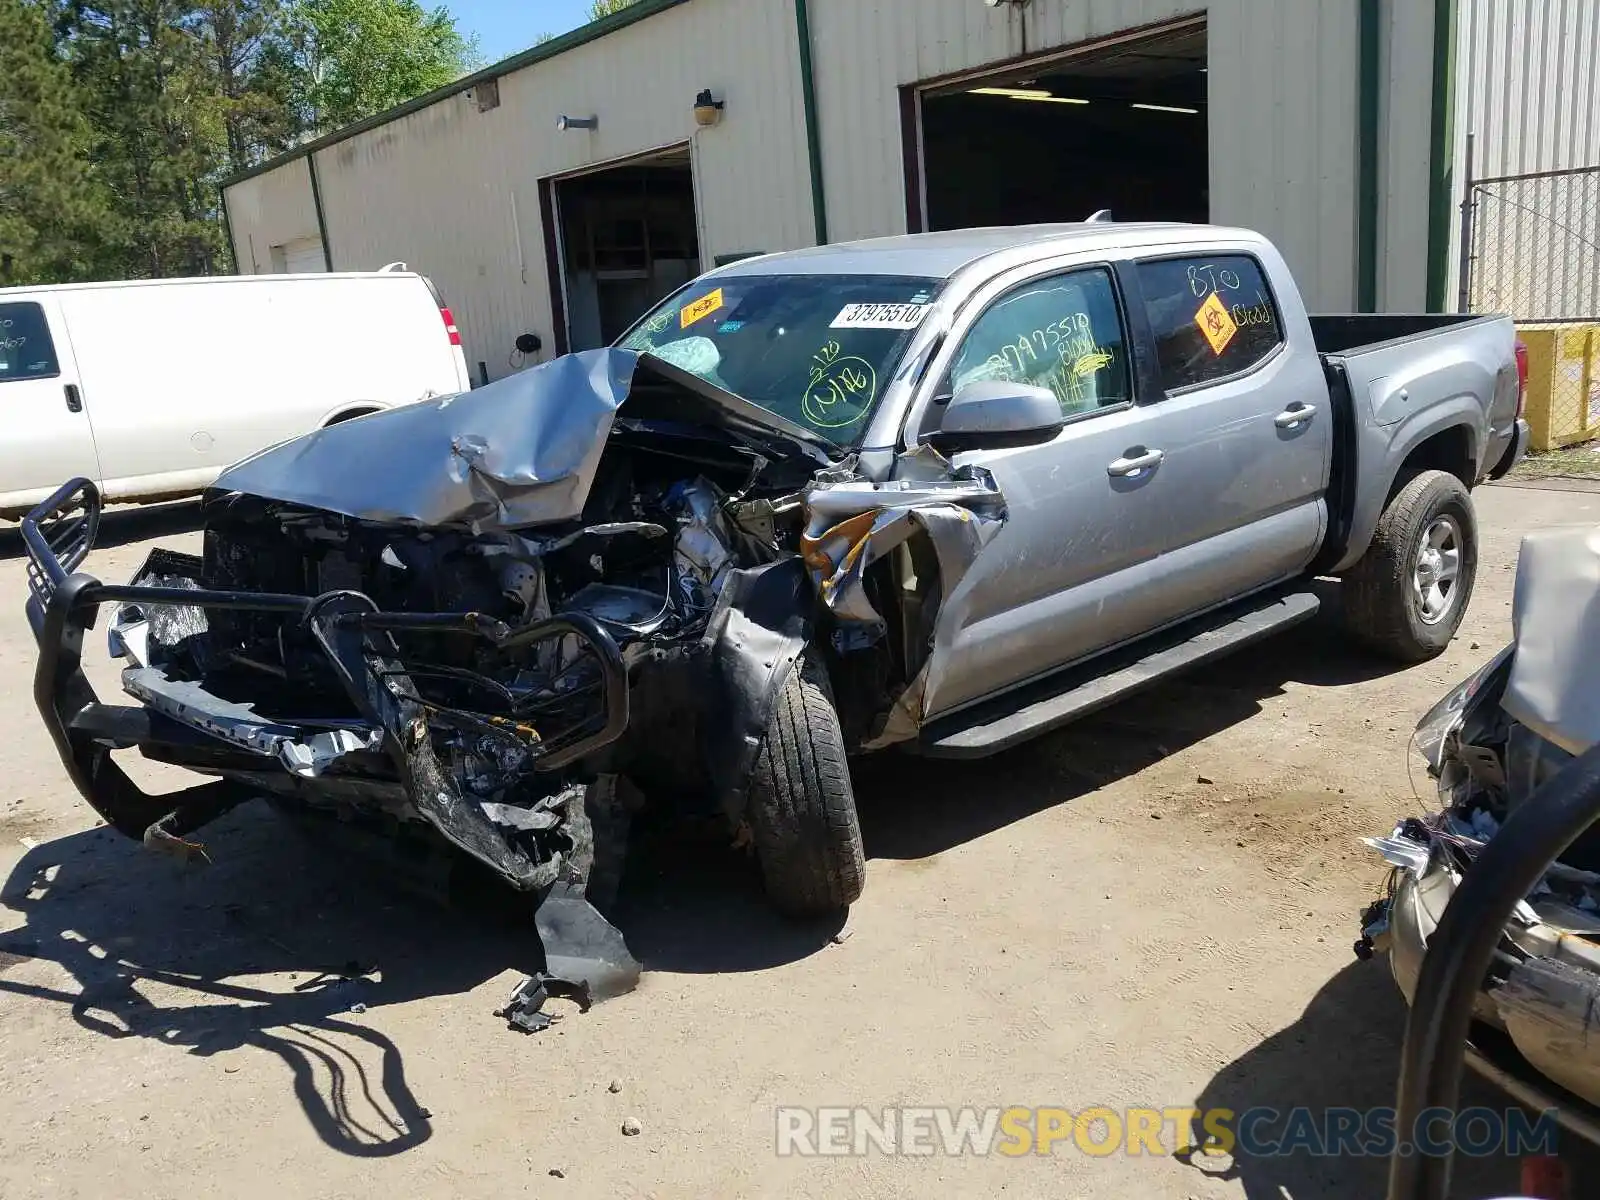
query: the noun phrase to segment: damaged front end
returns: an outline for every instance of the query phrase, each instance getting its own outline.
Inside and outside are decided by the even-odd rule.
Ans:
[[[826,659],[860,748],[913,734],[940,602],[1005,515],[997,489],[983,472],[955,472],[931,450],[901,456],[891,479],[875,482],[781,417],[759,420],[735,397],[713,394],[669,366],[610,349],[573,355],[478,390],[338,425],[264,452],[229,469],[205,499],[202,555],[156,550],[126,587],[77,573],[95,537],[100,501],[88,481],[72,482],[23,522],[30,561],[29,616],[42,650],[34,695],[79,791],[119,831],[186,858],[206,853],[192,835],[209,820],[253,797],[397,836],[439,841],[541,901],[536,916],[550,975],[523,988],[507,1014],[517,1028],[539,1028],[544,995],[571,994],[583,1003],[632,988],[640,968],[603,914],[618,885],[634,797],[642,791],[686,798],[736,822],[776,695],[808,646]],[[134,707],[102,704],[81,672],[82,636],[109,602],[109,644]],[[128,748],[211,779],[175,797],[144,794],[111,758]]]
[[[1387,952],[1392,973],[1408,1002],[1414,998],[1426,951],[1447,906],[1485,846],[1511,815],[1600,737],[1600,686],[1585,669],[1582,649],[1593,642],[1592,598],[1600,592],[1600,532],[1587,528],[1548,531],[1525,538],[1519,563],[1514,606],[1515,641],[1435,706],[1417,727],[1415,743],[1437,785],[1442,809],[1427,816],[1404,819],[1385,837],[1364,839],[1392,866],[1385,894],[1363,913],[1358,956]],[[1568,847],[1514,912],[1477,1000],[1467,1062],[1530,1106],[1558,1109],[1564,1125],[1600,1144],[1600,827],[1592,827]]]

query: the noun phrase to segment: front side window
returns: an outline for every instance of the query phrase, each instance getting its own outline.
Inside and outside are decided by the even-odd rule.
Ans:
[[[60,373],[48,325],[40,304],[32,302],[0,303],[0,382],[53,377]]]
[[[943,282],[931,278],[865,275],[718,276],[695,283],[648,314],[619,342],[622,348],[649,353],[773,413],[798,423],[839,446],[853,445],[865,431],[869,417]]]
[[[1221,380],[1259,364],[1284,341],[1280,318],[1258,261],[1246,255],[1221,255],[1139,262],[1137,270],[1156,344],[1163,389],[1170,390]]]
[[[1046,387],[1054,393],[1066,417],[1124,403],[1131,399],[1129,367],[1116,293],[1109,271],[1092,267],[1024,284],[1000,298],[976,320],[964,339],[950,369],[950,391],[978,381],[1000,380]]]

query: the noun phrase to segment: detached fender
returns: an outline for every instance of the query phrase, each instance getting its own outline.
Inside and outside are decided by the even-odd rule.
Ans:
[[[702,746],[713,792],[723,813],[736,820],[744,813],[749,778],[776,699],[813,634],[815,601],[812,586],[802,559],[795,557],[756,568],[732,571],[725,582],[704,637],[710,648],[710,690]]]
[[[1351,512],[1346,541],[1328,573],[1339,574],[1353,566],[1366,552],[1386,505],[1411,455],[1429,439],[1448,431],[1464,431],[1467,443],[1464,482],[1469,488],[1476,481],[1484,443],[1484,413],[1480,402],[1471,395],[1461,395],[1428,407],[1396,426],[1381,427],[1362,420],[1358,406],[1355,434],[1359,439],[1355,485],[1351,494]]]

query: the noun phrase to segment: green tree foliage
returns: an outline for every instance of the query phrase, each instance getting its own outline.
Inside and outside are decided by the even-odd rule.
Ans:
[[[301,141],[452,81],[473,65],[476,52],[442,8],[428,11],[413,0],[0,0],[0,283],[204,273],[229,269],[220,204],[219,181]]]
[[[356,121],[448,83],[472,68],[477,62],[476,44],[461,36],[444,6],[427,11],[414,0],[297,0],[288,12],[286,45],[301,127],[319,133]]]
[[[92,136],[68,67],[57,54],[47,10],[33,0],[0,0],[0,286],[82,276],[96,270],[105,252],[106,197],[88,157]]]
[[[637,2],[637,0],[592,0],[590,8],[590,20],[598,20],[616,13]]]

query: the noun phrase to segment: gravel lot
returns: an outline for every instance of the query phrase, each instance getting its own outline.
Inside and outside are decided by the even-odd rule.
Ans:
[[[778,1158],[773,1148],[776,1105],[1367,1106],[1390,1104],[1404,1012],[1384,964],[1354,961],[1357,913],[1382,881],[1382,864],[1358,843],[1428,797],[1406,743],[1419,713],[1508,639],[1512,570],[1520,532],[1552,523],[1600,520],[1600,494],[1500,486],[1478,492],[1483,548],[1477,591],[1460,637],[1444,659],[1401,673],[1348,651],[1333,628],[1310,627],[989,762],[962,764],[879,757],[858,771],[870,881],[846,928],[789,926],[766,913],[749,862],[687,830],[653,829],[636,842],[618,921],[647,971],[638,991],[525,1038],[491,1016],[538,954],[531,930],[481,909],[447,909],[396,887],[251,807],[208,830],[214,866],[185,870],[101,829],[68,783],[29,697],[34,650],[21,611],[24,569],[13,533],[0,533],[0,712],[11,735],[0,749],[0,1035],[0,1196],[948,1196],[1366,1198],[1381,1195],[1386,1164],[1376,1159],[1087,1156],[1065,1142],[1053,1156]],[[179,506],[112,517],[89,569],[120,581],[153,543],[193,545]],[[1507,1195],[1516,1175],[1504,1160],[1471,1160],[1456,1168],[1461,1196]],[[89,653],[103,697],[117,693],[98,635]],[[367,981],[327,987],[321,970],[375,967]],[[1505,1104],[1477,1086],[1474,1101]]]

